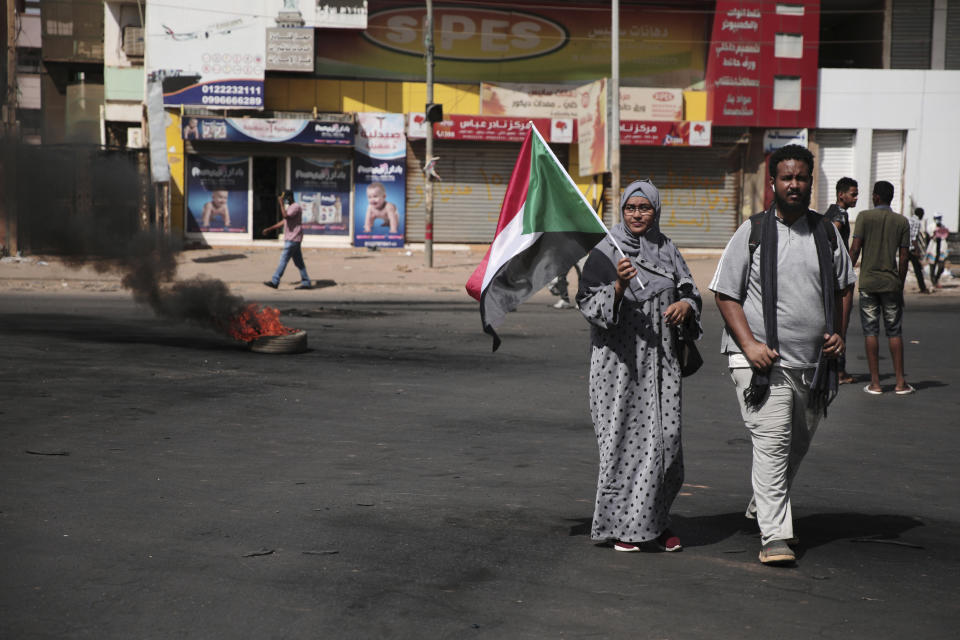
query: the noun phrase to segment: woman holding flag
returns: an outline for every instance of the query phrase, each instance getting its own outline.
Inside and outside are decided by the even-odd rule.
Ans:
[[[683,483],[681,432],[681,368],[678,354],[677,333],[687,340],[697,340],[703,331],[700,324],[701,298],[688,267],[672,241],[661,233],[658,224],[661,212],[659,191],[649,180],[630,183],[621,196],[622,221],[610,231],[614,241],[606,237],[591,252],[583,270],[577,303],[591,327],[590,407],[600,453],[598,487],[591,534],[593,540],[613,541],[616,551],[640,551],[640,543],[651,542],[668,552],[682,550],[679,538],[669,530],[669,510]]]

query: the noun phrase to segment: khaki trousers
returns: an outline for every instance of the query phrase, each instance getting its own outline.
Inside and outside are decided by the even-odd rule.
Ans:
[[[752,473],[753,497],[747,511],[748,516],[754,512],[761,531],[763,545],[772,540],[786,540],[794,537],[791,505],[789,493],[792,482],[810,445],[822,413],[807,408],[809,385],[814,369],[786,369],[775,366],[771,371],[770,391],[763,404],[756,410],[746,408],[742,392],[749,387],[753,371],[748,368],[731,368],[730,372],[736,387],[743,420],[751,435],[753,452]]]

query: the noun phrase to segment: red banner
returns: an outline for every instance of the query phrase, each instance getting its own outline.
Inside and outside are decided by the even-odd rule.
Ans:
[[[711,122],[707,121],[700,122],[694,121],[666,122],[662,121],[620,121],[620,139],[621,145],[643,146],[711,146]]]
[[[449,115],[442,121],[434,124],[434,137],[438,140],[459,140],[505,142],[522,142],[532,121],[547,142],[564,143],[572,142],[573,119],[527,118],[518,118],[475,115]]]
[[[708,94],[708,117],[718,126],[788,127],[815,127],[817,117],[819,24],[820,0],[807,0],[786,4],[771,0],[717,0],[706,73],[706,87]]]

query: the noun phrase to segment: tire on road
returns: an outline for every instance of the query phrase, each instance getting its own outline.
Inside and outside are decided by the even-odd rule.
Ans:
[[[289,334],[272,336],[262,336],[253,340],[248,343],[248,347],[252,352],[271,354],[292,354],[305,352],[307,348],[307,336],[306,332],[302,330],[297,331]]]

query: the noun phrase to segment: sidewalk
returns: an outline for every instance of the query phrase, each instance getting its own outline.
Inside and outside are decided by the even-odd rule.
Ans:
[[[465,302],[470,300],[464,289],[467,279],[482,259],[487,247],[481,245],[434,249],[433,268],[428,268],[421,244],[402,249],[314,248],[303,249],[308,272],[317,286],[311,291],[293,290],[300,279],[292,262],[288,265],[279,289],[274,291],[262,284],[275,270],[280,253],[279,245],[275,247],[239,248],[223,247],[183,251],[178,256],[177,280],[205,277],[224,280],[234,293],[260,300],[287,299],[293,296],[317,300],[357,301],[383,299],[440,299]],[[100,271],[92,263],[75,269],[54,256],[28,256],[23,258],[4,258],[0,263],[0,291],[28,293],[123,293],[121,271]],[[702,293],[706,293],[720,254],[720,250],[684,250],[683,254]],[[960,295],[960,280],[946,277],[937,295]],[[907,295],[919,294],[912,272],[907,276]],[[546,291],[536,294],[546,300],[553,298]]]

